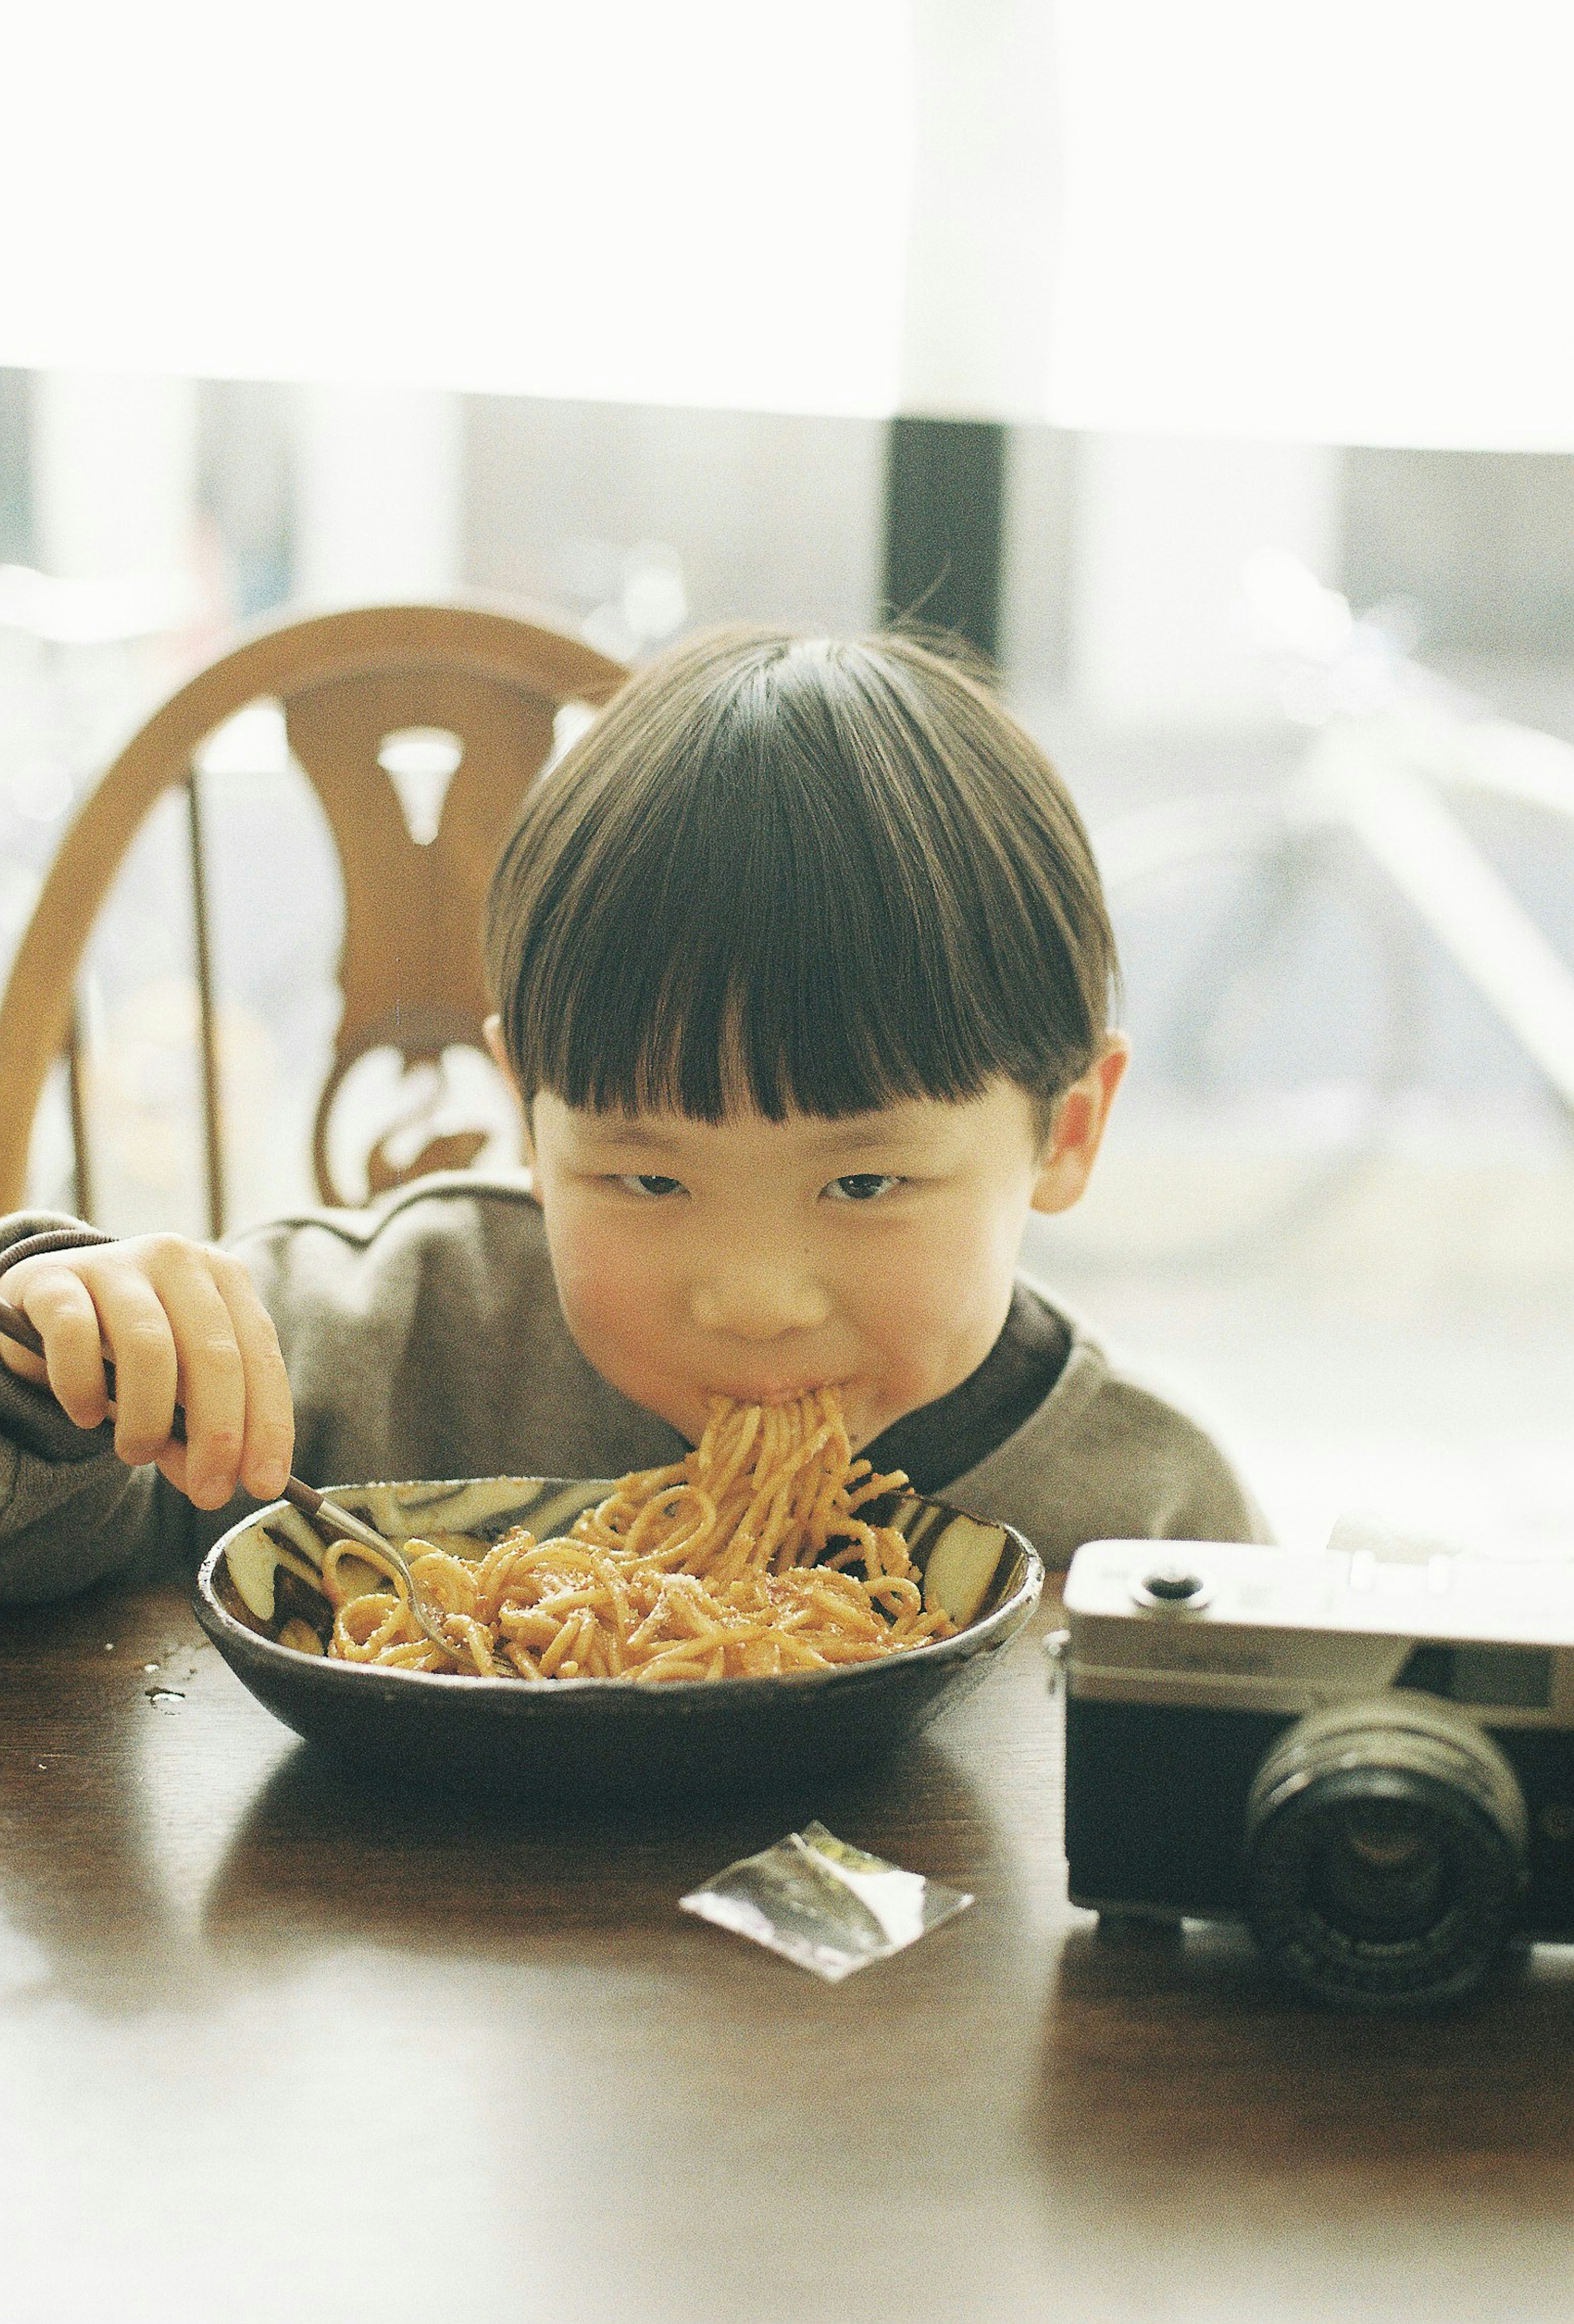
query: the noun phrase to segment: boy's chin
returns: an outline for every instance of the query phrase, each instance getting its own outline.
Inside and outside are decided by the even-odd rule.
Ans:
[[[690,1446],[698,1445],[709,1419],[708,1403],[704,1394],[650,1388],[643,1390],[626,1386],[622,1390],[634,1403],[681,1434]]]

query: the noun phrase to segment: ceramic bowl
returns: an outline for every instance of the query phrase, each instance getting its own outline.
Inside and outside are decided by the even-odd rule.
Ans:
[[[314,1582],[322,1547],[310,1524],[282,1501],[263,1508],[227,1533],[207,1554],[195,1585],[197,1618],[231,1668],[258,1700],[300,1735],[386,1774],[509,1790],[542,1802],[598,1798],[669,1801],[685,1794],[735,1793],[815,1775],[854,1775],[977,1685],[1031,1617],[1043,1585],[1043,1565],[1030,1544],[1009,1526],[986,1524],[939,1501],[894,1493],[863,1511],[872,1523],[898,1525],[924,1578],[925,1596],[962,1625],[956,1635],[875,1661],[797,1675],[651,1684],[593,1678],[534,1683],[352,1665],[279,1643],[278,1633],[293,1618],[327,1633],[329,1607]],[[389,1536],[491,1541],[521,1522],[543,1539],[607,1493],[604,1481],[498,1478],[335,1488],[334,1498]]]

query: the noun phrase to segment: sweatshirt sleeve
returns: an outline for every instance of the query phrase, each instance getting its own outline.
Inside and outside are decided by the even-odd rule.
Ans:
[[[241,1494],[221,1511],[199,1512],[150,1465],[133,1470],[116,1458],[111,1424],[79,1431],[46,1390],[22,1380],[0,1364],[0,1605],[29,1603],[73,1594],[109,1576],[189,1570],[206,1545],[254,1503]],[[91,1231],[56,1213],[32,1212],[0,1219],[0,1268],[7,1252],[37,1234],[77,1228],[86,1241]]]

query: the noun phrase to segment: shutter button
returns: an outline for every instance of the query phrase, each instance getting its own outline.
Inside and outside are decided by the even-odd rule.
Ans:
[[[1208,1592],[1203,1577],[1189,1567],[1176,1563],[1151,1568],[1134,1587],[1133,1595],[1140,1603],[1187,1611],[1206,1602]]]

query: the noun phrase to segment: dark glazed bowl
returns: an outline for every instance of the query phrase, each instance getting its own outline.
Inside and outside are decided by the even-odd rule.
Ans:
[[[940,1502],[894,1494],[866,1510],[873,1522],[899,1525],[924,1576],[926,1596],[964,1624],[956,1636],[879,1660],[802,1675],[655,1684],[595,1679],[531,1683],[357,1665],[280,1645],[275,1635],[292,1616],[323,1627],[329,1607],[311,1580],[322,1547],[307,1521],[282,1501],[261,1510],[226,1534],[208,1554],[196,1582],[195,1610],[205,1630],[245,1685],[289,1727],[384,1774],[506,1790],[542,1803],[600,1799],[668,1803],[685,1795],[739,1793],[811,1775],[853,1775],[976,1687],[1031,1617],[1042,1588],[1043,1566],[1033,1548],[1010,1526],[986,1524]],[[334,1497],[389,1535],[492,1540],[520,1522],[541,1536],[561,1531],[609,1489],[602,1481],[487,1479],[342,1488]]]

